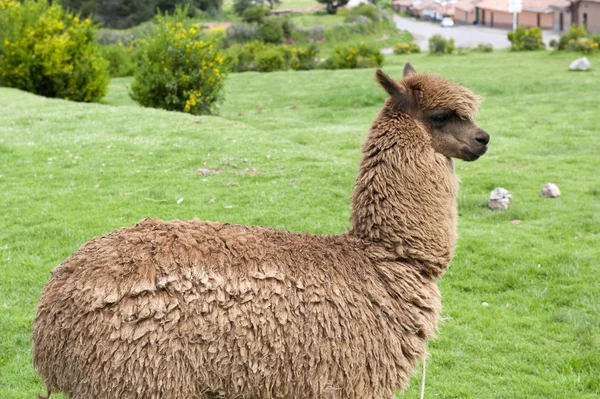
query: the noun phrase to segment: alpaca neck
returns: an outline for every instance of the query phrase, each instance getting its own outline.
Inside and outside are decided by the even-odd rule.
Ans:
[[[363,155],[355,189],[352,196],[351,235],[384,247],[399,258],[410,261],[431,276],[436,276],[442,273],[452,258],[456,237],[456,197],[458,186],[452,161],[444,156],[433,151],[428,134],[420,123],[405,114],[390,115],[385,108],[374,123],[363,147]]]

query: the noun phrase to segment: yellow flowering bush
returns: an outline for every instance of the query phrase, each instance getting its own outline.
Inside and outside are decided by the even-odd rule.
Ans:
[[[413,41],[414,42],[398,43],[396,44],[393,49],[394,54],[405,54],[409,55],[415,53],[419,53],[420,51],[420,47]]]
[[[56,97],[77,101],[92,102],[97,101],[104,96],[109,79],[106,61],[100,56],[98,44],[94,40],[95,27],[89,19],[81,20],[78,16],[68,13],[58,4],[49,5],[46,1],[26,0],[22,3],[8,0],[0,0],[0,28],[2,44],[0,51],[0,79],[2,84],[48,97]]]
[[[136,69],[130,93],[134,99],[144,106],[197,114],[212,114],[220,98],[226,75],[225,58],[215,39],[202,38],[198,26],[186,27],[182,22],[185,15],[184,10],[178,10],[173,17],[159,16],[152,35],[140,43],[140,62]]]
[[[340,46],[336,47],[333,54],[322,63],[322,67],[326,69],[347,69],[362,68],[379,67],[383,65],[384,58],[378,49],[363,42],[357,46]]]

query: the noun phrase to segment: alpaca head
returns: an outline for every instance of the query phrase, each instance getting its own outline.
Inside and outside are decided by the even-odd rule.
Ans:
[[[472,117],[477,110],[480,98],[467,89],[457,84],[443,79],[436,75],[417,74],[411,65],[407,63],[404,69],[404,78],[397,83],[380,70],[376,72],[377,80],[390,96],[386,104],[388,114],[403,113],[420,122],[427,132],[431,140],[432,149],[445,156],[462,159],[466,161],[474,161],[486,152],[489,135],[474,122]]]

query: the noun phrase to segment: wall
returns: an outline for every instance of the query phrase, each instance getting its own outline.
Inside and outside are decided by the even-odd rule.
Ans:
[[[595,33],[600,33],[600,3],[585,1],[580,1],[578,9],[578,23],[582,25],[584,21],[583,14],[587,14],[587,28],[588,32]]]
[[[485,26],[503,27],[513,28],[513,15],[512,13],[497,11],[486,9],[485,12],[485,18],[484,22]],[[519,25],[523,25],[527,27],[533,27],[538,26],[538,13],[527,11],[522,11],[518,16],[517,22]],[[540,13],[540,27],[543,29],[553,29],[554,25],[554,13],[545,13],[547,14]],[[568,29],[570,20],[565,18],[565,29]],[[479,14],[483,16],[483,8]],[[590,16],[588,13],[588,21],[590,21]],[[493,26],[492,23],[492,14],[493,16]]]
[[[469,12],[456,8],[455,10],[455,14],[454,18],[456,22],[467,24],[472,24],[475,20],[475,10]]]
[[[553,30],[557,31],[561,31],[560,26],[560,15],[562,12],[563,16],[563,27],[562,31],[568,31],[570,27],[572,22],[571,17],[571,13],[570,13],[567,8],[567,11],[559,9],[555,9],[554,12],[554,21]]]
[[[519,14],[518,20],[519,24],[524,25],[528,27],[533,27],[538,26],[538,13],[528,11],[524,11]],[[547,14],[540,13],[540,27],[543,29],[552,29],[554,26],[554,13],[545,13]]]

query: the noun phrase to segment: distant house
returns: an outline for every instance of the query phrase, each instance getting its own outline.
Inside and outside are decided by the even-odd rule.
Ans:
[[[579,1],[573,1],[571,5],[572,21],[578,25],[584,25],[589,32],[600,33],[600,0],[581,0]]]
[[[392,8],[396,11],[399,12],[403,12],[410,13],[410,10],[412,6],[413,0],[393,0],[392,4]]]
[[[477,24],[493,27],[512,28],[513,22],[513,14],[508,11],[509,0],[393,0],[394,10],[406,12],[420,18],[440,19],[446,15],[453,16],[456,23]],[[517,24],[529,27],[537,26],[543,29],[558,31],[568,30],[571,24],[584,25],[589,32],[600,32],[600,0],[523,0],[523,9],[517,16]]]
[[[517,16],[517,24],[529,27],[539,27],[543,29],[549,29],[561,31],[568,29],[572,21],[571,14],[571,3],[566,0],[523,0],[523,7],[521,12]],[[481,25],[493,27],[501,27],[510,28],[513,24],[513,14],[508,11],[508,0],[482,0],[476,3],[471,3],[474,8],[474,15],[469,15],[469,17]],[[463,8],[471,10],[466,0]]]
[[[455,22],[463,23],[468,24],[473,24],[476,20],[476,9],[475,4],[473,0],[461,0],[454,5],[455,11],[454,18]]]

